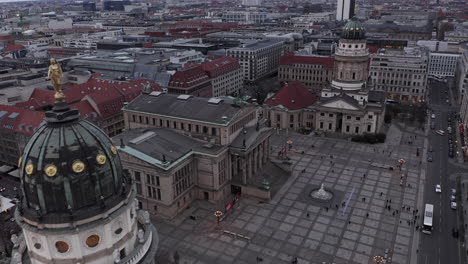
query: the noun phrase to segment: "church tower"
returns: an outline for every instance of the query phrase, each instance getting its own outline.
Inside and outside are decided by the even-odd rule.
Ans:
[[[156,229],[150,222],[148,213],[138,209],[136,198],[136,192],[130,177],[122,167],[117,149],[103,131],[88,121],[80,120],[78,110],[70,108],[64,101],[56,103],[51,111],[47,112],[45,124],[36,131],[29,141],[19,162],[22,194],[16,213],[16,219],[23,231],[16,242],[12,263],[30,263],[35,264],[58,263],[66,264],[87,263],[94,264],[117,263],[154,263],[158,244],[158,237]]]
[[[321,96],[324,97],[332,97],[343,92],[350,95],[362,104],[367,98],[366,82],[368,77],[368,61],[369,53],[366,46],[365,29],[363,25],[354,17],[344,26],[341,39],[339,41],[335,54],[335,75],[331,83],[331,87],[323,90]]]

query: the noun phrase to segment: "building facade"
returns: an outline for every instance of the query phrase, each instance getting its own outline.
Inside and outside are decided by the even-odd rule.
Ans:
[[[211,81],[208,75],[205,73],[200,65],[193,65],[191,66],[183,67],[173,74],[169,82],[168,87],[165,87],[169,93],[178,94],[182,94],[199,96],[204,97],[211,97],[213,91]]]
[[[458,103],[461,104],[460,115],[462,121],[465,125],[468,125],[468,96],[466,96],[468,88],[468,51],[465,51],[460,57],[457,63],[455,78],[455,89],[457,90],[458,98]]]
[[[241,67],[237,60],[231,57],[225,57],[218,59],[202,64],[202,68],[211,80],[212,88],[212,93],[213,97],[226,96],[236,96],[240,95],[243,89],[243,72]]]
[[[379,132],[383,124],[385,109],[385,94],[381,92],[370,91],[370,86],[367,82],[368,76],[368,66],[369,52],[366,46],[365,29],[363,25],[354,17],[344,26],[342,37],[339,41],[335,54],[334,77],[330,85],[322,90],[320,101],[314,106],[315,114],[315,130],[322,131],[328,133],[335,133],[347,135],[358,135],[368,133],[375,133]]]
[[[355,0],[337,0],[337,7],[336,16],[336,20],[340,21],[347,20],[353,17],[354,16],[355,8]]]
[[[174,95],[157,92],[143,96],[123,108],[127,130],[115,140],[118,141],[122,138],[119,150],[126,154],[122,156],[124,165],[133,175],[137,184],[138,196],[141,200],[141,206],[152,213],[167,218],[172,218],[183,211],[196,199],[205,200],[215,203],[222,201],[232,193],[255,194],[258,188],[248,188],[252,181],[268,161],[270,129],[265,127],[259,127],[259,106],[244,104],[238,104],[230,98],[205,98],[182,95]]]
[[[428,75],[432,75],[440,77],[454,77],[457,63],[460,54],[456,53],[449,53],[433,52],[429,52],[428,69]]]
[[[244,44],[240,47],[229,49],[227,51],[227,55],[236,59],[242,67],[245,81],[256,81],[263,77],[276,72],[278,69],[279,62],[284,50],[283,42],[274,40],[261,40]]]
[[[403,50],[397,50],[381,49],[376,53],[371,55],[370,72],[370,77],[375,91],[382,91],[388,93],[388,98],[399,101],[408,102],[421,102],[426,100],[428,67],[428,58],[426,50],[423,48],[414,47],[416,48],[406,48]]]
[[[285,129],[291,129],[297,131],[302,131],[311,130],[315,128],[315,114],[313,106],[317,101],[318,97],[299,81],[293,81],[279,90],[279,91],[269,98],[265,99],[264,115],[269,121],[271,127]]]
[[[278,73],[278,80],[282,83],[288,83],[294,81],[299,81],[312,91],[320,94],[321,89],[330,84],[332,80],[334,71],[334,57],[315,56],[287,53],[281,57]]]

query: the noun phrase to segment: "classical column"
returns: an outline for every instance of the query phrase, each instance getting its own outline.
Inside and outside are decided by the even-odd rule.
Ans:
[[[259,146],[259,169],[261,170],[263,169],[264,157],[263,159],[264,155],[264,142],[262,142]]]
[[[250,179],[252,176],[252,155],[251,153],[246,157],[248,158],[247,163],[248,161],[248,165],[247,168],[248,166],[247,175],[247,179]]]
[[[240,159],[241,163],[241,168],[242,180],[242,184],[245,185],[247,184],[247,165],[246,158],[248,157],[245,157]]]
[[[264,144],[263,159],[263,163],[266,163],[268,159],[270,147],[268,140],[269,139],[266,139],[263,144]]]
[[[256,175],[257,171],[258,162],[257,161],[257,150],[255,147],[252,151],[252,173]]]

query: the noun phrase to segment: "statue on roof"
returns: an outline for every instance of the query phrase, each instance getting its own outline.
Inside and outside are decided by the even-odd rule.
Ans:
[[[55,95],[54,96],[56,101],[59,102],[64,100],[65,96],[62,91],[61,88],[61,81],[63,74],[61,66],[58,64],[54,58],[50,58],[50,65],[48,71],[48,75],[47,79],[50,80],[53,87],[55,91]]]

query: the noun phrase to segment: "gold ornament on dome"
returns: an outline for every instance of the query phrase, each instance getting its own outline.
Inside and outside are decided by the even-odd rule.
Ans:
[[[26,164],[25,171],[28,175],[31,175],[34,171],[34,165],[32,164],[28,164],[27,166]]]
[[[96,162],[101,165],[105,164],[107,159],[105,155],[101,154],[98,154],[96,157]]]
[[[115,156],[117,153],[117,148],[116,147],[112,145],[111,147],[111,151]]]
[[[19,157],[18,162],[18,167],[21,167],[22,163],[22,157]]]
[[[79,161],[75,161],[72,165],[72,170],[76,173],[80,173],[84,171],[85,165],[83,162]]]
[[[45,169],[45,174],[50,177],[52,177],[56,175],[57,171],[57,167],[54,165],[47,165]]]

